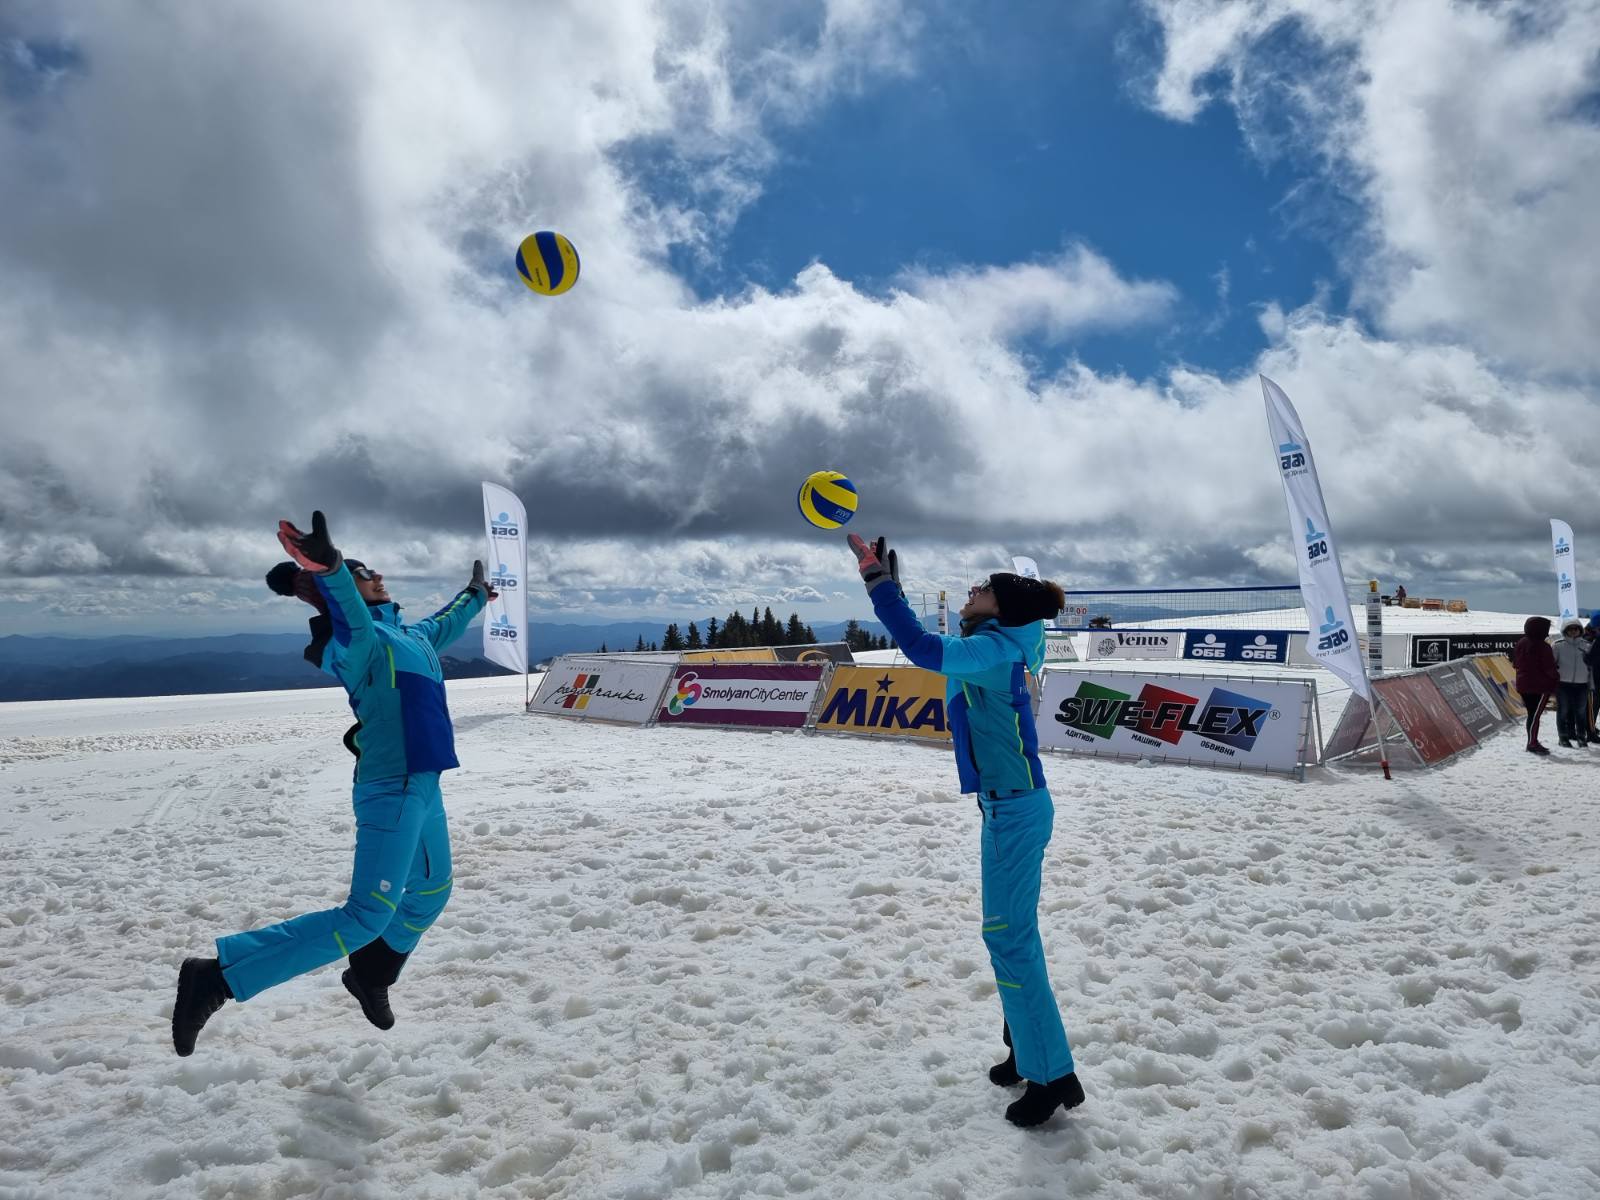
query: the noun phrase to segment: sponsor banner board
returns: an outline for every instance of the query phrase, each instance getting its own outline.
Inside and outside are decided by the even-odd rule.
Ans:
[[[675,672],[657,717],[658,723],[781,728],[803,728],[807,723],[829,664],[789,663],[774,665],[750,664],[713,664],[680,666]]]
[[[1194,660],[1258,663],[1288,665],[1290,636],[1288,631],[1190,629],[1186,631],[1183,657]]]
[[[1337,726],[1324,745],[1323,756],[1325,762],[1353,754],[1364,747],[1376,747],[1376,734],[1372,724],[1372,712],[1367,700],[1361,696],[1353,694],[1341,713]]]
[[[1473,664],[1491,685],[1492,691],[1511,717],[1518,720],[1524,719],[1528,713],[1515,684],[1515,670],[1507,656],[1502,654],[1474,657]]]
[[[1374,690],[1425,764],[1433,765],[1476,745],[1476,739],[1453,711],[1430,673],[1373,680]]]
[[[1184,639],[1182,630],[1095,630],[1088,637],[1089,659],[1174,659],[1180,656]]]
[[[1443,665],[1429,672],[1444,698],[1463,725],[1480,741],[1498,730],[1505,718],[1500,705],[1494,698],[1471,663],[1457,662]]]
[[[1087,626],[1089,618],[1089,609],[1087,605],[1068,602],[1057,618],[1058,625],[1064,628],[1081,629]]]
[[[1412,667],[1425,667],[1482,654],[1500,654],[1509,655],[1514,645],[1524,635],[1516,633],[1485,634],[1412,635],[1409,662]]]
[[[1242,680],[1176,675],[1076,672],[1052,672],[1046,677],[1038,724],[1041,747],[1068,752],[1125,756],[1297,774],[1301,767],[1313,688],[1306,680]]]
[[[916,667],[874,667],[855,665],[834,667],[828,693],[814,727],[818,732],[843,733],[950,741],[945,709],[945,676]]]
[[[594,719],[640,725],[648,724],[656,715],[665,688],[674,675],[673,663],[569,656],[558,659],[544,675],[529,707],[529,712],[580,719]]]
[[[1079,661],[1071,634],[1064,630],[1046,628],[1045,633],[1046,644],[1044,662],[1049,663]]]
[[[842,642],[800,645],[774,647],[777,658],[780,662],[793,662],[850,664],[854,662],[853,655],[848,645]]]
[[[749,647],[690,651],[678,656],[682,663],[774,663],[780,660],[773,647]]]

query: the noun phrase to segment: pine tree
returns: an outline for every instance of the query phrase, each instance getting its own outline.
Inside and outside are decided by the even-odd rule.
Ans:
[[[865,633],[855,619],[849,619],[846,624],[843,636],[844,643],[853,651],[860,651],[868,649],[870,645],[869,635]]]
[[[644,652],[647,648],[641,633],[638,637],[634,652]]]
[[[653,641],[650,643],[649,650],[651,652],[658,652],[659,648],[658,644]]]
[[[784,632],[783,645],[799,645],[808,644],[807,631],[806,627],[801,623],[797,613],[792,613]]]
[[[609,653],[606,642],[603,642],[598,653],[605,654]]]
[[[716,617],[712,617],[708,620],[706,638],[706,647],[713,649],[720,648],[722,644],[723,632],[719,627]]]
[[[684,642],[676,623],[670,623],[667,628],[661,645],[665,651],[681,651],[685,649]]]
[[[703,645],[700,632],[696,623],[690,622],[688,626],[688,631],[686,644],[685,648],[692,651],[702,649]]]
[[[770,607],[766,607],[762,616],[759,643],[764,646],[775,646],[783,644],[783,627],[777,620]]]
[[[816,634],[811,626],[805,625],[803,629],[803,644],[813,645],[818,644],[818,639]]]

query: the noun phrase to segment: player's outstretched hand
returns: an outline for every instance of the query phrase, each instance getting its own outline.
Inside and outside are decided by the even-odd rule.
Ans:
[[[312,514],[312,528],[310,533],[304,533],[287,520],[279,520],[278,537],[286,552],[304,569],[326,574],[337,568],[342,560],[339,552],[333,545],[330,539],[324,514],[319,509]]]

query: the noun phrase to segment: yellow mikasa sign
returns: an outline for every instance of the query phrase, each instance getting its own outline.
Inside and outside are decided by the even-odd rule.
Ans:
[[[770,647],[744,648],[688,651],[681,656],[681,662],[688,664],[742,663],[774,663],[778,661],[776,651]]]
[[[943,675],[915,667],[876,667],[855,665],[835,667],[827,699],[815,727],[819,731],[916,738],[937,741],[950,741],[944,701],[946,682]]]

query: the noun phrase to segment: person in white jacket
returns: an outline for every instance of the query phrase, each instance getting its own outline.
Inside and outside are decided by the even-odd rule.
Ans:
[[[1587,659],[1588,645],[1582,638],[1582,622],[1572,617],[1562,624],[1562,638],[1555,645],[1554,650],[1560,681],[1558,695],[1558,725],[1559,745],[1567,748],[1588,746],[1588,696],[1590,680],[1590,669]]]

